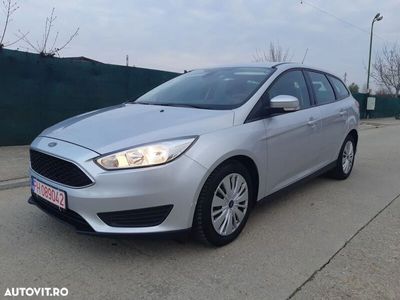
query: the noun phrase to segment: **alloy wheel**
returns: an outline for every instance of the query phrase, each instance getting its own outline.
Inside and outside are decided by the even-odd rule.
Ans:
[[[354,158],[354,148],[353,144],[349,139],[345,145],[344,150],[343,148],[342,163],[343,172],[347,175],[350,171],[352,167]]]

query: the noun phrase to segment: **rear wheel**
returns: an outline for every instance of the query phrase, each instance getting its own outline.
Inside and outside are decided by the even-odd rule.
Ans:
[[[225,245],[233,241],[241,232],[247,221],[253,198],[253,191],[250,173],[244,165],[236,161],[232,161],[217,168],[209,177],[205,183],[200,194],[196,208],[193,227],[196,237],[202,241],[217,246]]]
[[[356,148],[355,140],[352,136],[348,136],[345,140],[342,146],[337,160],[336,167],[331,171],[330,175],[333,177],[337,179],[346,179],[350,174],[352,170],[354,163]]]

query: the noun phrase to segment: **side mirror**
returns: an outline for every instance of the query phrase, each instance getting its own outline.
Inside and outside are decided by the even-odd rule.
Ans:
[[[299,99],[295,97],[290,95],[279,95],[274,97],[270,100],[270,108],[277,109],[281,109],[284,111],[295,111],[300,109]]]

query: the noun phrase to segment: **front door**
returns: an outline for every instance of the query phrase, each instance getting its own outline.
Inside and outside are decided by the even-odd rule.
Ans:
[[[273,83],[266,93],[266,98],[271,99],[276,96],[281,95],[289,95],[294,96],[299,99],[300,105],[300,110],[293,112],[284,113],[271,116],[264,120],[267,133],[267,166],[268,170],[267,174],[267,193],[270,194],[318,170],[321,164],[320,157],[320,146],[319,141],[321,129],[321,120],[319,107],[312,106],[305,79],[301,70],[292,70],[284,73]]]

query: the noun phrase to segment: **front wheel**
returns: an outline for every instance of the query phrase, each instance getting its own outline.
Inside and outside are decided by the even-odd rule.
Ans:
[[[217,246],[223,246],[233,241],[240,233],[245,225],[248,218],[251,205],[253,198],[253,191],[251,177],[246,167],[238,161],[232,161],[221,166],[214,170],[205,183],[200,194],[196,208],[193,225],[195,236],[202,241]]]
[[[354,163],[356,148],[356,144],[354,139],[352,136],[348,136],[345,140],[341,148],[336,164],[336,166],[330,173],[331,176],[337,179],[341,179],[342,180],[347,178],[350,174],[352,170]]]

